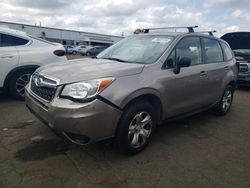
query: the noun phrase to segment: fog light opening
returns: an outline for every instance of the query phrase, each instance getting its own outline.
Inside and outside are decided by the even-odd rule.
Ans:
[[[90,139],[90,138],[84,135],[76,134],[67,132],[63,132],[64,136],[72,142],[76,144],[83,145],[85,145],[89,143]]]

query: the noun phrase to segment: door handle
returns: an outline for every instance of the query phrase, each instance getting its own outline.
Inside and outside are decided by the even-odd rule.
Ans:
[[[206,76],[207,74],[207,72],[205,71],[201,71],[200,73],[200,77]]]
[[[4,55],[0,56],[0,58],[13,58],[15,56],[11,55]]]
[[[231,68],[229,66],[225,66],[224,68],[225,70],[229,70]]]

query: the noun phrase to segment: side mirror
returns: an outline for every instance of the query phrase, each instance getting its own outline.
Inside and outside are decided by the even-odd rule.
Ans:
[[[177,62],[176,66],[173,71],[174,71],[175,74],[179,74],[180,72],[181,67],[189,67],[191,63],[191,59],[188,57],[181,57]]]
[[[165,67],[168,68],[173,68],[174,66],[174,62],[172,58],[169,58],[165,63]]]

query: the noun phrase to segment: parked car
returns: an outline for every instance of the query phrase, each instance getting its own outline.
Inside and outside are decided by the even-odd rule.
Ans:
[[[106,46],[98,46],[94,47],[86,51],[86,55],[89,56],[95,56],[99,54],[101,52],[107,48]]]
[[[42,39],[31,36],[19,31],[8,29],[9,28],[0,27],[0,90],[1,90],[7,93],[9,92],[14,98],[19,99],[24,99],[24,89],[25,85],[29,82],[30,75],[40,66],[45,65],[56,62],[62,62],[66,61],[65,53],[64,49],[62,45],[58,45]]]
[[[194,32],[190,29],[189,33],[143,33],[127,37],[104,51],[95,58],[74,60],[71,64],[57,65],[51,65],[39,68],[33,75],[29,84],[26,88],[26,103],[31,112],[55,132],[75,143],[83,145],[106,139],[112,138],[116,147],[122,152],[128,154],[134,154],[139,152],[147,146],[151,139],[157,124],[161,124],[165,120],[175,119],[191,115],[211,108],[217,115],[226,115],[230,109],[236,84],[236,62],[229,46],[225,41],[212,36]]]
[[[80,46],[75,46],[77,47],[73,48],[72,53],[73,54],[75,55],[80,52],[80,50],[84,49],[82,50],[86,49],[86,46],[84,45],[78,45]]]
[[[85,56],[88,50],[92,49],[93,48],[95,47],[93,46],[86,46],[86,48],[83,48],[79,49],[79,53],[83,56]]]
[[[66,54],[72,54],[73,52],[74,46],[70,45],[64,45],[65,50]]]
[[[229,44],[233,50],[238,64],[239,64],[239,72],[237,82],[239,86],[250,86],[250,32],[235,32],[231,33],[228,33],[222,36],[221,38],[229,43]]]

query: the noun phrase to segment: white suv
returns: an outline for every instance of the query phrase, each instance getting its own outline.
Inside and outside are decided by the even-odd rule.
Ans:
[[[66,58],[64,49],[62,45],[53,43],[36,37],[30,36],[23,32],[10,29],[4,27],[0,27],[0,90],[5,92],[9,92],[14,98],[19,99],[24,99],[24,86],[28,83],[30,76],[38,67],[55,62],[64,62],[67,60]]]

